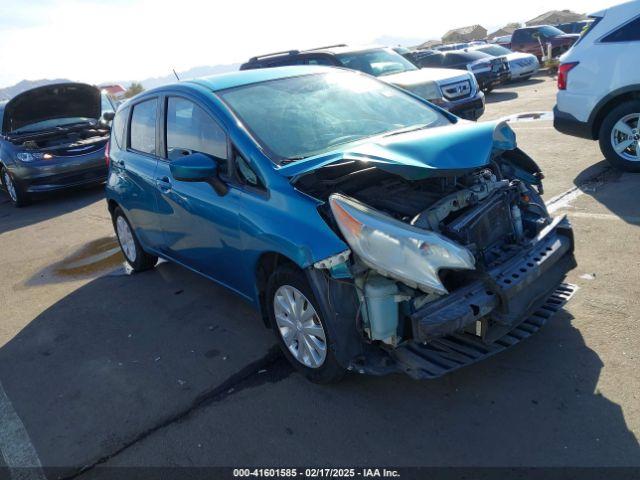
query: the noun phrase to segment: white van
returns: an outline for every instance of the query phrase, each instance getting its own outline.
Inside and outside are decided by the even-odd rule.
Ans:
[[[595,20],[575,45],[560,58],[561,63],[558,73],[558,85],[557,104],[554,108],[554,125],[557,130],[567,134],[599,141],[601,149],[607,160],[617,167],[630,171],[640,172],[640,0],[634,0],[590,15]]]

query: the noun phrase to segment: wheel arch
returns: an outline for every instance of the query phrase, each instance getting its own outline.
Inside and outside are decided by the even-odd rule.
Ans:
[[[107,202],[108,210],[111,216],[113,216],[114,212],[115,212],[116,208],[120,207],[120,206],[116,200],[112,199],[107,199]]]
[[[633,100],[640,100],[640,84],[636,84],[619,89],[607,95],[597,104],[592,113],[589,122],[591,125],[591,134],[593,139],[598,139],[601,126],[605,118],[610,111],[626,101]]]
[[[282,266],[290,266],[303,272],[303,268],[290,258],[284,254],[274,251],[268,251],[261,254],[256,263],[255,272],[255,286],[260,314],[265,325],[270,329],[272,325],[268,314],[266,300],[266,288],[269,277],[276,269]]]

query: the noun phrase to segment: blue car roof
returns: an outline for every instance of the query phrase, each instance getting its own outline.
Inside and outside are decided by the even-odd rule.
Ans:
[[[195,83],[215,91],[272,80],[278,79],[325,72],[333,70],[329,67],[319,66],[287,66],[281,67],[247,70],[233,72],[195,79],[187,81],[190,83]]]

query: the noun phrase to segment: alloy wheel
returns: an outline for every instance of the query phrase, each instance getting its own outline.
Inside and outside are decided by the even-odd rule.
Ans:
[[[7,171],[5,171],[3,177],[5,186],[9,195],[14,202],[17,202],[17,195],[15,186],[11,178],[11,177]]]
[[[130,228],[127,222],[122,215],[117,217],[116,224],[116,232],[122,249],[127,259],[131,263],[135,262],[137,257],[137,251],[135,242]]]
[[[318,368],[322,366],[326,358],[327,348],[325,332],[316,310],[304,294],[294,287],[286,284],[278,288],[274,296],[274,312],[279,332],[285,344],[290,352],[297,361],[309,368]]]
[[[630,161],[640,161],[640,113],[632,113],[623,117],[616,122],[611,132],[611,144],[615,152],[624,159]]]

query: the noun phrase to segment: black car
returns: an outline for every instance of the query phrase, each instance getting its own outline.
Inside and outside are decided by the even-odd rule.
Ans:
[[[111,104],[97,87],[80,83],[64,83],[43,86],[26,91],[5,102],[0,104],[0,175],[3,186],[15,207],[28,204],[34,194],[87,184],[104,182],[107,175],[105,152],[110,133],[109,123],[114,113],[104,109]]]
[[[427,51],[416,51],[413,56],[415,63],[422,68],[448,68],[472,71],[481,89],[486,92],[490,91],[495,87],[509,80],[510,76],[508,61],[503,57],[494,57],[485,53],[476,51],[464,51],[460,50],[448,51],[440,51],[431,50]]]
[[[581,34],[585,28],[592,24],[594,20],[585,20],[581,21],[578,21],[560,24],[555,26],[557,28],[568,34]]]
[[[477,120],[485,111],[485,98],[472,73],[451,69],[422,69],[416,66],[413,61],[396,48],[376,47],[352,47],[341,44],[303,51],[295,50],[274,53],[253,57],[239,68],[242,70],[297,65],[321,65],[337,67],[360,71],[374,76],[385,82],[404,89],[456,115],[469,120]]]

